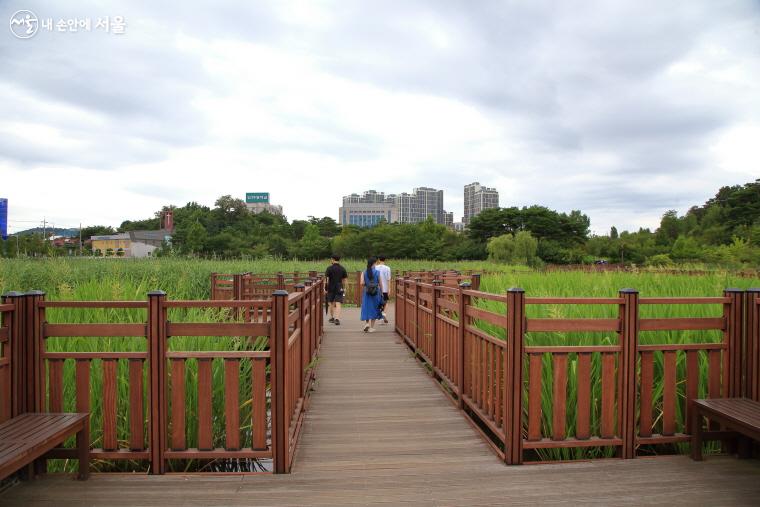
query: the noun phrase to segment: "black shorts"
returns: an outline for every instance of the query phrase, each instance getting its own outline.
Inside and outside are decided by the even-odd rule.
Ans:
[[[328,291],[326,295],[326,300],[329,304],[334,302],[339,303],[343,303],[344,299],[344,295],[343,291],[333,292]]]
[[[389,300],[389,293],[385,292],[383,292],[383,301],[386,302]]]

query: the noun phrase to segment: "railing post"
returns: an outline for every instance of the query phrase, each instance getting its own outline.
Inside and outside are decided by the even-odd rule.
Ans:
[[[309,312],[310,316],[309,331],[309,341],[308,345],[309,351],[309,361],[310,363],[316,349],[317,329],[318,320],[321,313],[318,299],[313,280],[309,277],[304,283],[309,296]]]
[[[419,348],[420,322],[420,297],[419,299],[420,291],[420,285],[422,282],[422,278],[420,277],[415,278],[414,303],[414,331],[413,340],[415,351]]]
[[[278,272],[276,275],[277,279],[277,290],[285,290],[285,287],[284,276],[282,272]]]
[[[746,342],[745,381],[744,396],[756,401],[760,401],[760,288],[749,288],[746,294],[746,304],[747,306],[745,315],[746,329]]]
[[[403,332],[401,331],[400,322],[403,322],[403,310],[401,305],[403,305],[403,288],[399,292],[399,286],[404,287],[401,285],[400,278],[396,277],[393,282],[396,287],[396,297],[394,301],[394,306],[395,310],[394,315],[394,326],[395,330],[398,334],[403,335]]]
[[[726,341],[728,348],[727,368],[724,374],[724,385],[723,392],[726,397],[737,397],[741,395],[742,375],[743,366],[742,341],[744,318],[744,290],[733,288],[724,290],[724,297],[729,298],[730,302],[724,305],[724,316],[726,320]]]
[[[402,337],[411,339],[409,330],[410,324],[410,317],[409,313],[408,300],[410,293],[408,285],[410,281],[409,277],[405,275],[403,278],[404,293],[403,310],[403,318],[404,316],[402,331]]]
[[[243,299],[243,289],[242,285],[243,281],[243,274],[233,274],[232,300],[238,301]],[[238,307],[234,307],[232,310],[232,313],[235,319],[239,319],[242,308]]]
[[[273,463],[274,473],[280,474],[289,472],[288,462],[289,450],[288,440],[289,430],[287,423],[285,402],[286,398],[286,373],[287,333],[288,329],[287,322],[289,309],[288,294],[286,290],[276,290],[273,294],[270,339],[271,374],[272,398],[271,406],[272,424],[271,432],[272,436]]]
[[[437,303],[439,288],[443,282],[440,280],[434,280],[433,282],[431,302],[432,317],[431,338],[431,367],[432,365],[434,376],[435,374],[435,369],[439,363],[438,361],[437,354],[438,347],[437,346],[438,337],[437,328],[438,305]]]
[[[301,349],[300,366],[298,375],[299,379],[299,388],[298,386],[299,397],[303,397],[305,393],[304,386],[304,371],[306,366],[310,360],[304,352],[308,347],[305,338],[305,329],[304,325],[305,317],[305,306],[307,303],[307,296],[305,293],[305,285],[298,283],[294,285],[295,292],[304,293],[304,294],[298,303],[298,319],[297,323],[300,334],[299,339],[301,343]]]
[[[524,290],[520,288],[510,288],[507,293],[507,320],[508,324],[505,369],[504,417],[505,423],[505,463],[513,465],[522,464],[522,425],[523,359],[524,335],[526,327],[525,304],[525,297]]]
[[[466,352],[465,341],[467,320],[466,315],[466,309],[470,302],[470,297],[463,292],[470,289],[471,284],[467,282],[460,284],[458,294],[459,312],[458,354],[459,358],[458,363],[458,405],[460,409],[464,410],[464,400],[467,369],[465,365],[469,358],[466,358]]]
[[[24,294],[20,292],[8,292],[1,297],[4,304],[12,304],[14,307],[8,327],[9,331],[10,357],[10,392],[11,404],[10,417],[15,417],[26,412],[26,392],[27,384],[25,380],[26,353],[25,326],[25,315],[26,307]]]
[[[27,383],[26,400],[26,410],[30,412],[44,412],[45,386],[44,370],[41,356],[42,336],[42,325],[44,321],[44,309],[38,304],[45,299],[45,292],[34,290],[26,293],[26,308],[25,313],[26,323],[25,327],[26,341],[26,375],[25,379]]]
[[[210,284],[211,290],[210,299],[212,300],[216,300],[217,298],[217,273],[213,272],[210,275]]]
[[[149,385],[149,411],[150,429],[149,434],[151,469],[151,474],[165,474],[165,468],[164,453],[166,449],[166,441],[167,419],[165,394],[166,370],[166,313],[163,304],[166,299],[166,293],[162,291],[150,291],[148,295],[148,323]]]
[[[471,280],[472,290],[480,290],[481,280],[481,274],[475,274],[475,273],[471,275]]]
[[[636,426],[636,395],[637,378],[636,371],[638,348],[639,316],[639,292],[634,289],[623,289],[619,291],[619,297],[624,301],[619,307],[621,353],[619,367],[619,396],[618,407],[620,434],[623,441],[621,452],[621,457],[625,459],[631,459],[635,457]]]

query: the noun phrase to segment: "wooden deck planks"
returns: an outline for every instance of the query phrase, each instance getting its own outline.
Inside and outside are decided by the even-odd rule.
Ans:
[[[698,464],[683,456],[508,467],[502,464],[451,404],[388,326],[378,326],[380,332],[369,335],[360,332],[356,311],[345,310],[340,328],[325,323],[326,331],[315,387],[291,475],[207,476],[145,476],[97,475],[80,484],[67,477],[51,476],[1,492],[1,503],[10,507],[46,505],[101,505],[105,497],[111,506],[226,505],[460,505],[531,505],[552,503],[618,505],[674,504],[753,505],[760,494],[760,462],[717,457]]]

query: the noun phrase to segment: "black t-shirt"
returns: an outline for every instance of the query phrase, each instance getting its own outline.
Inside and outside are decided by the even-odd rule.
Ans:
[[[328,278],[327,287],[327,292],[336,293],[342,288],[342,281],[348,277],[347,272],[343,266],[338,263],[335,263],[328,267],[324,275]]]

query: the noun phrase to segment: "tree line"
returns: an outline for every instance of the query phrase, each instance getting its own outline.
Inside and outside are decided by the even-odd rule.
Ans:
[[[565,214],[540,205],[489,209],[473,217],[465,233],[458,233],[429,219],[419,224],[381,223],[374,227],[362,228],[351,225],[340,226],[330,217],[288,221],[285,217],[265,212],[254,214],[248,211],[243,200],[223,195],[210,207],[191,202],[181,207],[166,207],[173,210],[175,227],[171,243],[163,246],[158,254],[207,257],[263,257],[294,258],[307,260],[325,258],[334,253],[353,258],[382,254],[392,258],[410,258],[440,260],[476,260],[488,258],[500,262],[532,265],[607,262],[628,264],[668,266],[675,263],[698,262],[731,266],[760,264],[760,180],[746,184],[721,188],[716,195],[701,206],[694,206],[681,217],[673,210],[665,212],[656,230],[618,231],[614,226],[607,235],[590,235],[590,218],[577,209]],[[82,230],[83,237],[160,227],[160,210],[150,219],[123,222],[117,229],[105,226],[89,227]],[[17,251],[63,254],[33,235],[23,239],[26,250],[16,249],[11,237],[3,252],[12,257]]]

